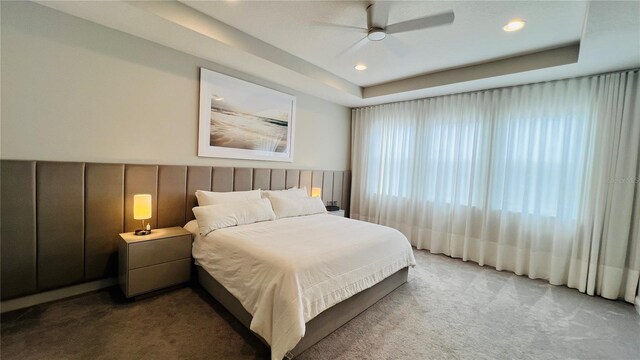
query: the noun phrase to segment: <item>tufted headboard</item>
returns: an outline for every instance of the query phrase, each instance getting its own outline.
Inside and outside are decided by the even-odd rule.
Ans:
[[[321,187],[324,202],[335,200],[348,214],[351,179],[350,171],[333,171],[157,165],[113,164],[74,162],[57,162],[1,160],[0,174],[1,178],[0,204],[1,282],[2,300],[109,277],[117,276],[117,239],[119,233],[131,231],[138,227],[139,221],[133,219],[132,210],[133,194],[148,193],[153,197],[153,216],[150,222],[153,228],[181,226],[194,218],[191,208],[197,204],[194,194],[195,190],[236,191],[259,189],[283,189],[295,186],[306,187],[310,193],[312,187]]]

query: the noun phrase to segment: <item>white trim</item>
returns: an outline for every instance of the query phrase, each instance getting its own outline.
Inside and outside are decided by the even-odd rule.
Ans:
[[[20,309],[73,296],[98,290],[118,284],[118,277],[113,277],[71,286],[30,295],[19,298],[7,300],[0,303],[0,313],[3,313]]]

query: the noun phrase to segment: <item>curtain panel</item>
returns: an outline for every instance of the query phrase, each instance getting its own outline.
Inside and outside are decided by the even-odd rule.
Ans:
[[[589,294],[634,302],[640,270],[640,82],[637,70],[374,106],[353,110],[351,217],[397,228],[404,233],[415,247],[536,278],[546,279],[553,284],[563,284]]]

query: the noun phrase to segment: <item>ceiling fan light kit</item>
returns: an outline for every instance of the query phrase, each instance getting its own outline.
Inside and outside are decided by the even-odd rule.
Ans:
[[[386,33],[383,29],[379,28],[371,28],[368,33],[367,38],[372,41],[378,41],[382,40],[386,37]]]

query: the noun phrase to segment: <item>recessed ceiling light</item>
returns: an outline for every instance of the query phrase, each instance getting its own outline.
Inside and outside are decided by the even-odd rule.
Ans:
[[[359,71],[362,71],[367,69],[367,66],[363,64],[356,64],[354,68]]]
[[[525,25],[525,21],[521,19],[513,19],[503,27],[503,30],[507,32],[511,32],[521,30]]]

